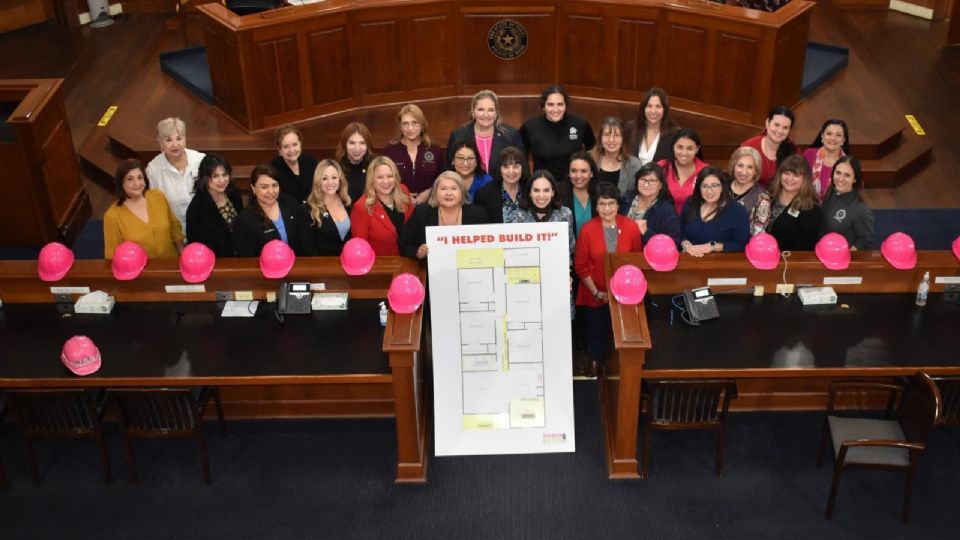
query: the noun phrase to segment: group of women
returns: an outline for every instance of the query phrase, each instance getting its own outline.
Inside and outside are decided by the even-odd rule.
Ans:
[[[250,178],[251,194],[246,207],[231,179],[231,164],[216,154],[205,155],[187,148],[185,124],[172,117],[157,124],[161,153],[145,168],[136,160],[123,161],[116,174],[117,201],[104,216],[106,257],[120,241],[134,240],[152,257],[176,257],[185,242],[203,242],[219,256],[257,256],[268,240],[282,239],[299,255],[338,255],[348,238],[365,238],[378,255],[401,255],[422,260],[429,256],[425,230],[429,226],[505,223],[561,222],[569,225],[572,296],[583,315],[585,351],[593,361],[605,357],[609,318],[601,308],[608,298],[602,263],[605,252],[636,251],[656,233],[671,237],[680,250],[694,257],[743,250],[753,235],[768,231],[783,250],[811,250],[823,234],[836,231],[847,238],[852,250],[869,248],[873,240],[873,215],[860,195],[862,173],[859,161],[849,154],[849,132],[843,120],[827,120],[812,145],[801,154],[789,136],[794,124],[793,112],[782,106],[770,111],[762,133],[743,142],[723,169],[704,161],[701,140],[695,129],[679,127],[671,116],[668,95],[657,87],[647,91],[634,118],[626,123],[615,117],[605,118],[596,136],[588,121],[569,112],[570,97],[561,86],[550,86],[540,97],[542,113],[516,129],[502,122],[497,95],[487,89],[474,95],[467,122],[451,133],[444,152],[430,137],[428,120],[417,104],[404,105],[397,114],[397,136],[375,157],[370,132],[362,123],[350,123],[342,131],[334,158],[319,161],[304,152],[302,133],[293,125],[276,130],[277,158],[254,168]]]

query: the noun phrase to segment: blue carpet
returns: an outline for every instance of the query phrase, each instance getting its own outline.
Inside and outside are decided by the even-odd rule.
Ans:
[[[213,104],[213,93],[206,48],[201,46],[161,53],[160,58],[161,71],[172,78],[209,104]]]
[[[848,62],[849,52],[847,48],[813,42],[808,42],[801,87],[801,96],[806,97],[822,84],[847,66]]]

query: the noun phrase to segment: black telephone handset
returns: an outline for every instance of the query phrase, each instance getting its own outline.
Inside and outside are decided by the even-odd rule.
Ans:
[[[293,283],[283,282],[278,292],[278,304],[277,311],[281,314],[310,314],[312,310],[311,302],[312,296],[309,283]]]
[[[715,298],[712,295],[708,286],[695,289],[683,291],[683,296],[686,306],[686,310],[689,316],[690,322],[696,324],[700,321],[719,317],[719,313]]]

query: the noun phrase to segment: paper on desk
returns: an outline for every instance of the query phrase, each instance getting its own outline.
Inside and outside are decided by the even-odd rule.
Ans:
[[[259,301],[227,301],[224,306],[221,316],[224,317],[253,317],[257,310]]]

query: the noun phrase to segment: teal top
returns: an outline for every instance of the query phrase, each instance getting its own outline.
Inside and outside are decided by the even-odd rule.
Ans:
[[[580,231],[583,225],[589,221],[592,217],[592,202],[589,198],[585,206],[581,205],[579,200],[575,195],[573,198],[573,203],[575,222],[576,235],[579,237]]]

